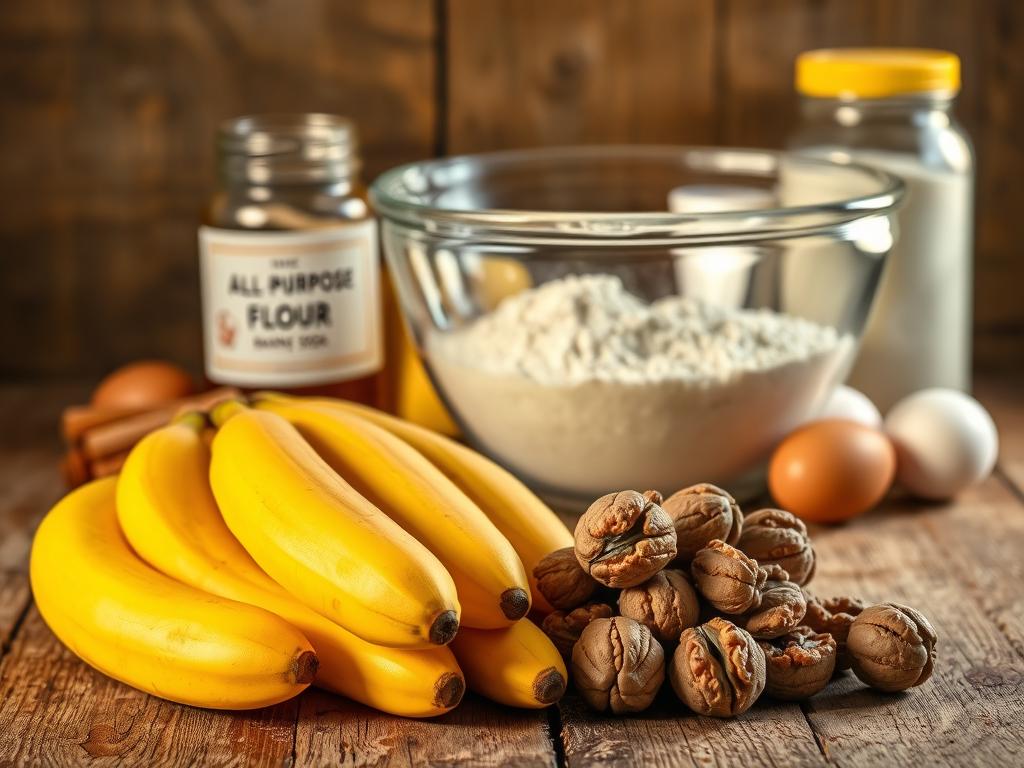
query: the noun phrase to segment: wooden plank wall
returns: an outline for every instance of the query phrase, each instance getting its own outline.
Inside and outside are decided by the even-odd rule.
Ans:
[[[0,338],[8,352],[0,361],[1,376],[95,375],[131,357],[160,355],[198,366],[199,354],[195,229],[199,208],[212,183],[212,136],[219,119],[247,111],[320,110],[351,114],[362,126],[369,177],[395,163],[441,153],[576,142],[678,142],[781,146],[795,119],[791,61],[804,48],[831,45],[926,45],[954,49],[964,60],[965,88],[958,111],[978,146],[979,167],[976,278],[977,364],[982,370],[1024,363],[1024,264],[1018,243],[1024,196],[1024,4],[1017,0],[215,0],[201,3],[182,0],[11,0],[0,5],[0,181]]]

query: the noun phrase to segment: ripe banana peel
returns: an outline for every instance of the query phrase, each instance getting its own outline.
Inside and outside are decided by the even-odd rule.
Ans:
[[[530,607],[529,582],[516,550],[472,500],[440,470],[405,441],[357,415],[317,403],[268,397],[256,400],[256,407],[281,415],[293,424],[326,462],[353,487],[434,553],[453,577],[462,610],[461,624],[468,627],[494,629],[504,627],[525,616]]]
[[[213,440],[210,479],[213,493],[227,526],[261,568],[299,601],[368,642],[391,647],[418,648],[447,644],[458,628],[460,609],[453,580],[435,556],[334,472],[288,421],[273,413],[249,409],[234,401],[216,406],[211,416],[219,429]]]
[[[265,608],[295,625],[309,638],[321,661],[315,684],[390,714],[412,717],[427,717],[442,714],[458,704],[466,685],[451,650],[444,646],[417,650],[388,648],[368,643],[295,600],[263,572],[230,531],[217,508],[209,484],[210,451],[202,435],[203,416],[194,413],[145,437],[132,451],[121,472],[117,488],[118,517],[125,534],[135,551],[153,567],[180,581],[218,595]]]
[[[483,696],[506,705],[525,708],[542,708],[558,701],[564,694],[568,677],[564,661],[556,648],[544,632],[528,619],[523,619],[510,627],[499,630],[477,630],[463,627],[451,644],[470,688]]]
[[[320,398],[305,401],[352,413],[374,423],[408,443],[436,466],[477,504],[512,545],[519,556],[529,578],[533,610],[549,614],[553,609],[537,589],[532,569],[550,552],[573,545],[573,535],[553,511],[524,484],[509,471],[477,452],[445,436],[372,408],[345,401]]]
[[[44,620],[62,642],[87,663],[107,675],[153,695],[184,704],[217,709],[250,709],[271,705],[293,697],[310,685],[318,662],[309,641],[295,628],[277,615],[256,607],[218,597],[177,582],[145,564],[130,548],[119,527],[115,510],[115,477],[90,482],[66,496],[49,512],[36,533],[31,553],[30,574],[35,601]]]

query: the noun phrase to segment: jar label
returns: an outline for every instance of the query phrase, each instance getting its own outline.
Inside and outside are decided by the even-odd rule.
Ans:
[[[246,387],[288,387],[309,386],[354,379],[379,371],[383,363],[380,272],[377,247],[376,221],[371,220],[302,232],[249,232],[201,226],[199,237],[206,376],[216,383]]]

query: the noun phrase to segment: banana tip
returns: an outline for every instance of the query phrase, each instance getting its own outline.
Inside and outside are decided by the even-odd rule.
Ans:
[[[533,690],[535,699],[541,704],[549,705],[559,701],[565,692],[566,684],[565,677],[554,667],[549,667],[538,674],[534,681]]]
[[[451,672],[446,672],[436,681],[434,703],[438,708],[449,709],[459,704],[465,691],[465,683],[461,675]]]
[[[319,666],[319,660],[314,651],[302,651],[293,660],[289,672],[290,676],[296,684],[308,684],[312,683]]]
[[[500,605],[502,611],[505,617],[511,621],[515,621],[521,618],[527,614],[530,608],[530,601],[529,594],[522,588],[516,587],[507,589],[501,594]]]
[[[438,645],[445,645],[451,641],[455,636],[459,627],[459,620],[455,610],[447,610],[438,614],[431,626],[429,634],[429,639],[431,643]]]

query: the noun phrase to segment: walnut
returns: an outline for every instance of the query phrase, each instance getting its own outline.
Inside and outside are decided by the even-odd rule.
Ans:
[[[763,509],[745,516],[742,532],[736,546],[763,566],[774,563],[779,565],[789,573],[789,580],[800,585],[808,583],[814,574],[816,563],[816,556],[803,521],[788,512],[777,509]]]
[[[642,711],[650,705],[664,680],[665,662],[663,649],[646,626],[629,618],[628,617],[600,618],[593,621],[584,629],[572,652],[572,674],[577,690],[588,705],[599,713],[608,710],[615,714]]]
[[[555,609],[567,611],[586,603],[592,596],[598,585],[580,566],[572,546],[549,553],[534,567],[533,573],[538,589],[544,597]]]
[[[748,632],[720,617],[715,617],[704,624],[684,631],[672,659],[669,671],[670,682],[677,695],[690,709],[699,714],[720,717],[731,717],[746,711],[759,697],[764,688],[766,680],[765,654]]]
[[[804,700],[825,689],[834,672],[837,653],[836,642],[830,634],[818,634],[808,627],[802,625],[789,633],[776,638],[769,642],[762,641],[760,645],[765,654],[767,675],[765,693],[773,698],[788,701]]]
[[[606,586],[624,588],[641,583],[668,564],[676,555],[676,538],[672,522],[659,504],[660,494],[650,491],[643,495],[635,491],[623,491],[602,496],[580,517],[575,530],[575,553],[580,566],[595,579]]]
[[[851,657],[853,671],[863,682],[878,690],[889,692],[901,691],[921,684],[931,676],[935,655],[936,633],[927,618],[913,608],[895,603],[883,603],[865,608],[851,624],[847,641],[847,650]]]
[[[759,606],[735,621],[758,639],[771,639],[785,634],[800,625],[806,611],[807,605],[805,597],[799,586],[788,579],[788,573],[778,565],[772,564],[765,568],[766,580],[761,590]]]
[[[568,612],[558,610],[546,616],[542,623],[542,629],[552,641],[564,658],[570,660],[573,648],[583,631],[589,623],[598,618],[610,618],[613,614],[612,608],[608,605],[601,603],[592,603],[574,609]]]
[[[850,669],[852,661],[847,650],[847,639],[850,627],[855,619],[866,607],[866,603],[856,598],[846,596],[820,600],[804,590],[804,595],[807,602],[807,609],[802,623],[818,633],[827,633],[832,635],[837,645],[836,672]]]
[[[695,625],[699,619],[700,607],[697,595],[685,573],[675,569],[664,569],[642,584],[623,590],[619,596],[618,605],[620,614],[640,622],[649,628],[657,640],[663,644],[673,646],[677,643],[683,630]]]
[[[698,592],[717,610],[727,614],[741,614],[759,606],[761,598],[761,590],[767,578],[767,572],[758,566],[757,562],[723,541],[715,539],[696,554],[691,565],[691,573]]]
[[[677,562],[683,566],[689,565],[696,553],[716,538],[734,545],[739,538],[744,523],[742,513],[735,499],[722,489],[710,484],[702,483],[680,490],[665,501],[663,507],[673,521],[677,537]]]

